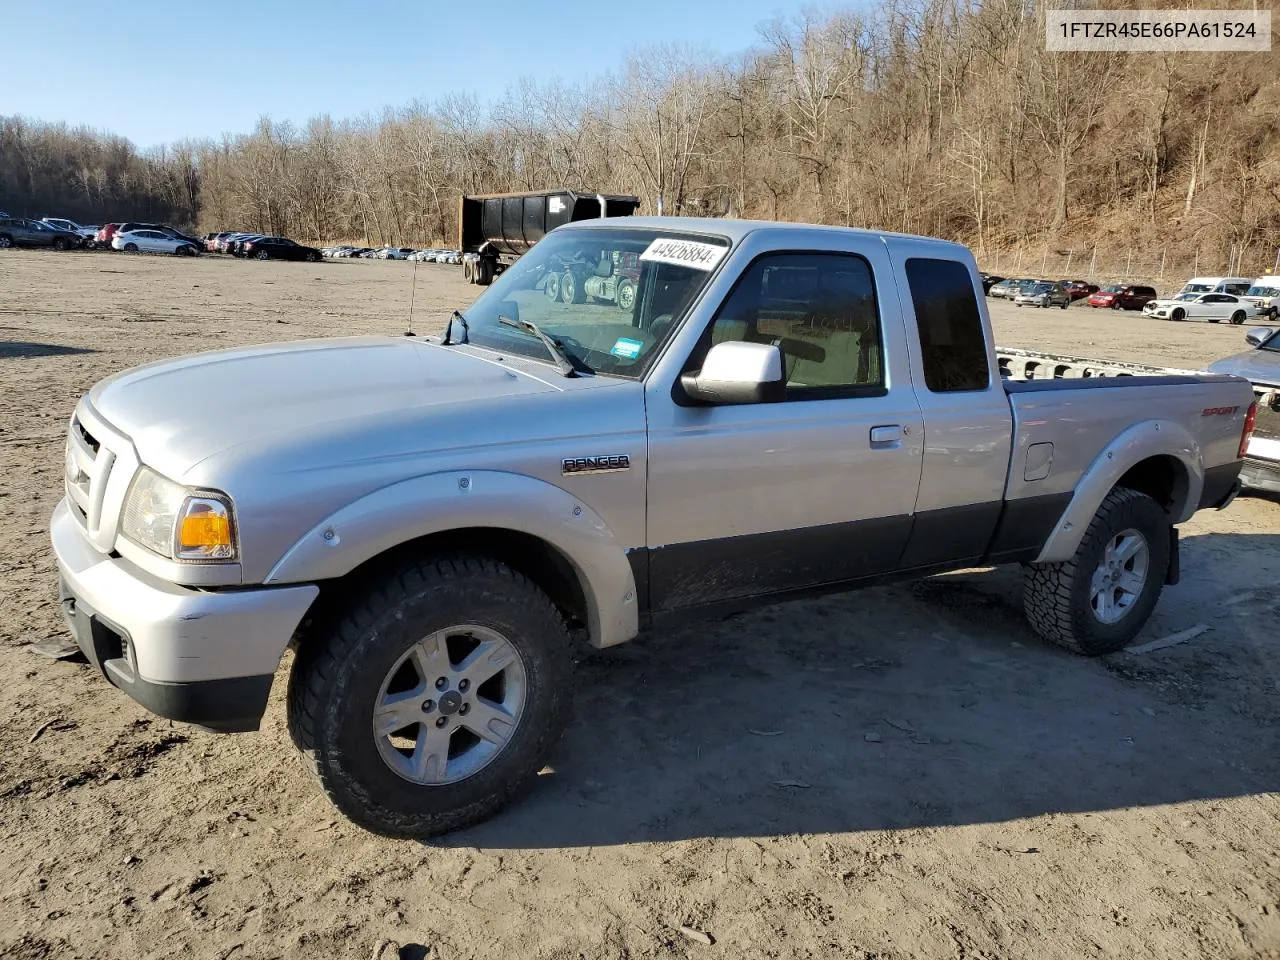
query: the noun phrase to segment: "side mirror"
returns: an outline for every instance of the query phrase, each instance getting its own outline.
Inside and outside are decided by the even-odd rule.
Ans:
[[[1247,343],[1255,348],[1259,348],[1263,346],[1274,336],[1279,328],[1272,328],[1258,327],[1248,331],[1245,338]]]
[[[508,299],[499,302],[498,307],[498,314],[506,317],[512,320],[520,320],[520,314],[519,306],[516,301]]]
[[[707,353],[701,370],[682,374],[680,382],[686,394],[695,401],[708,404],[746,404],[776,402],[785,399],[785,356],[780,346],[749,342],[734,341],[715,344]]]

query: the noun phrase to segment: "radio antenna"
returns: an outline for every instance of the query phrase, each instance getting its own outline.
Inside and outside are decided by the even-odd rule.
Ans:
[[[416,294],[416,274],[418,262],[415,258],[413,262],[413,270],[411,292],[411,298],[409,308],[408,326],[404,335],[407,337],[414,337],[413,324],[413,318],[414,302]]]

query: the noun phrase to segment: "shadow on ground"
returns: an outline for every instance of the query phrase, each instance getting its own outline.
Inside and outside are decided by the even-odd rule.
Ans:
[[[62,345],[17,341],[0,341],[0,359],[22,359],[94,353],[98,351],[89,348],[82,348]]]
[[[1205,575],[1228,557],[1280,567],[1280,536],[1211,534],[1184,541],[1184,583],[1168,590],[1138,644],[1200,622],[1209,628],[1196,641],[1156,652],[1087,659],[1042,644],[1025,625],[1020,610],[1020,571],[966,574],[765,609],[589,655],[582,665],[574,724],[530,794],[485,824],[435,841],[443,845],[500,848],[588,846],[722,836],[751,836],[925,827],[1001,821],[1056,812],[1098,811],[1280,790],[1280,710],[1277,706],[1280,603],[1268,587],[1222,600],[1234,582]]]

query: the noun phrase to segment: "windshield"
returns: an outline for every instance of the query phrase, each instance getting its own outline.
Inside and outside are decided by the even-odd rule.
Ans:
[[[548,348],[532,333],[500,322],[499,318],[530,321],[559,344],[578,370],[628,377],[640,377],[666,337],[672,333],[729,248],[723,238],[682,234],[677,231],[620,228],[554,231],[499,276],[492,285],[466,312],[466,341],[490,348],[552,362]],[[463,339],[455,325],[451,339]]]
[[[1122,285],[1110,285],[1103,290],[1104,293],[1117,294],[1121,293],[1124,288]]]
[[[1030,293],[1036,294],[1049,293],[1052,289],[1052,285],[1045,283],[1038,283],[1030,286]]]
[[[1280,288],[1269,286],[1254,285],[1250,287],[1245,295],[1252,297],[1274,297],[1280,294]]]
[[[1182,292],[1187,293],[1201,293],[1208,292],[1213,288],[1207,284],[1197,284],[1189,283],[1184,287]]]
[[[1193,301],[1199,298],[1200,294],[1196,293],[1184,293],[1177,296],[1174,300],[1181,301]]]

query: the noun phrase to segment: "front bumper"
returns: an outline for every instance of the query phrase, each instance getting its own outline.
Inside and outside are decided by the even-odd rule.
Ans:
[[[101,554],[89,543],[64,500],[54,511],[50,534],[60,573],[60,593],[64,618],[80,649],[103,676],[149,710],[161,716],[226,732],[257,729],[263,714],[275,670],[287,644],[319,591],[315,585],[251,589],[203,590],[178,586],[153,577],[120,557]]]

